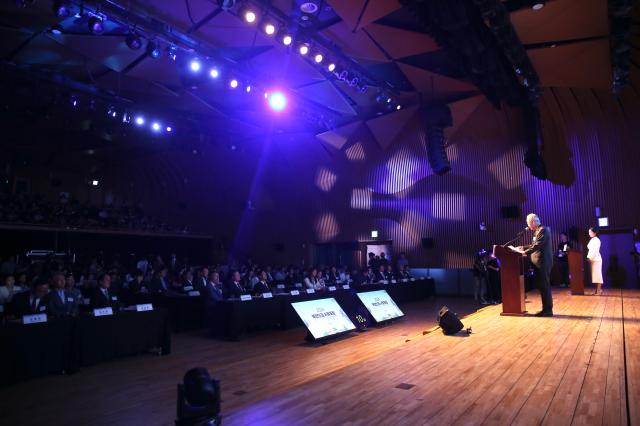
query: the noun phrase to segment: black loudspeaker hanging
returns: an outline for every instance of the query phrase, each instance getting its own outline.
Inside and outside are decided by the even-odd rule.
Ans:
[[[450,109],[447,105],[436,105],[424,109],[423,114],[424,120],[425,142],[429,164],[435,174],[439,175],[443,175],[450,171],[451,167],[446,152],[444,134],[444,128],[452,126],[452,117]]]

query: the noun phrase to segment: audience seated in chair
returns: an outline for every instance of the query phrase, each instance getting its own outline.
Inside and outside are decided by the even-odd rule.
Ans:
[[[118,295],[110,289],[111,285],[111,276],[108,274],[104,274],[98,278],[98,286],[92,293],[90,300],[90,304],[92,309],[109,307],[116,308],[119,306]]]
[[[19,293],[14,296],[10,305],[10,313],[14,316],[20,318],[25,315],[38,314],[47,314],[49,284],[45,281],[36,281],[28,292],[23,292]]]
[[[55,272],[51,279],[51,290],[49,294],[47,312],[53,317],[58,317],[75,316],[78,312],[78,304],[79,302],[72,292],[66,289],[66,281],[63,272]]]

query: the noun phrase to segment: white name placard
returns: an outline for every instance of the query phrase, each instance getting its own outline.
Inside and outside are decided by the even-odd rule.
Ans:
[[[298,290],[293,290],[289,293],[293,296],[298,296],[300,293],[300,291]]]
[[[396,284],[398,282],[395,280],[391,280],[392,285],[393,284]]]
[[[153,311],[153,305],[150,303],[146,303],[148,304],[137,304],[136,307],[136,311],[138,312]]]
[[[270,292],[264,292],[266,293],[262,293],[262,297],[265,298],[272,298],[273,296],[274,295]]]
[[[97,308],[93,310],[93,313],[95,317],[104,316],[108,316],[113,315],[113,311],[111,307],[107,307],[103,308]]]
[[[193,286],[186,286],[182,288],[184,289],[182,290],[187,291],[191,291],[193,290]]]
[[[311,294],[315,293],[315,289],[307,289],[306,292],[307,290],[307,294]]]
[[[409,281],[409,280],[405,278],[401,280],[404,284],[405,283]]]
[[[343,285],[342,288],[346,290],[350,289],[350,285],[346,284],[347,285]]]
[[[82,300],[82,304],[85,305],[89,305],[90,303],[90,298],[83,298]]]
[[[415,280],[415,278],[410,278],[410,281],[414,282]]]
[[[285,285],[283,284],[278,284],[276,287],[279,289],[284,289],[285,287]]]
[[[200,292],[198,290],[188,291],[188,296],[194,297],[196,296],[200,296]]]
[[[328,290],[334,292],[332,291],[336,291],[336,287],[334,286],[330,286],[329,285]]]
[[[47,315],[45,314],[35,314],[33,315],[24,315],[22,319],[23,324],[29,324],[42,323],[47,322]]]
[[[300,288],[304,287],[303,286],[302,283],[297,283],[296,282],[295,287]]]
[[[387,280],[382,280],[381,283],[387,285],[385,284],[389,284],[389,281]]]
[[[250,295],[241,295],[240,298],[241,301],[248,301],[252,300],[252,296]]]

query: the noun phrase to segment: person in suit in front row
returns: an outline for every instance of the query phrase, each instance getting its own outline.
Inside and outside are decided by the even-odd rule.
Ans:
[[[98,287],[95,289],[90,298],[90,304],[92,309],[110,307],[117,308],[119,304],[117,294],[110,289],[111,285],[111,278],[109,274],[104,274],[99,277],[98,283]]]
[[[209,279],[207,284],[202,291],[202,295],[204,298],[206,304],[210,305],[216,302],[224,300],[222,284],[219,279],[219,273],[216,271],[212,271],[209,275]]]
[[[534,232],[532,243],[528,246],[516,248],[517,252],[530,257],[534,270],[533,280],[538,287],[540,291],[542,302],[542,310],[534,316],[553,317],[553,303],[550,282],[550,275],[553,263],[553,254],[551,242],[551,236],[549,228],[542,225],[540,218],[536,214],[532,213],[527,216],[526,220],[528,228]]]
[[[267,278],[267,274],[264,270],[259,273],[259,280],[255,285],[253,291],[254,289],[254,294],[258,296],[264,294],[262,293],[267,293],[272,291],[268,283]]]
[[[231,275],[231,279],[228,283],[226,287],[225,296],[227,298],[240,298],[241,295],[246,294],[245,289],[242,284],[240,272],[236,270]]]
[[[169,283],[167,277],[167,272],[168,272],[167,268],[162,266],[160,270],[157,271],[154,275],[154,277],[149,284],[149,289],[151,293],[166,293],[169,289]]]
[[[49,284],[44,281],[38,281],[33,284],[31,291],[19,293],[14,296],[10,305],[10,313],[19,318],[25,315],[40,314],[46,314],[48,301]]]
[[[78,312],[78,302],[72,292],[66,289],[66,281],[62,272],[55,272],[51,278],[51,291],[48,298],[48,305],[47,309],[48,313],[54,317],[76,316]]]

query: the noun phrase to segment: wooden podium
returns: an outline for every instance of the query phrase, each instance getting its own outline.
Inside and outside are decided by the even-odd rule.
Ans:
[[[568,250],[568,262],[570,281],[570,287],[572,295],[584,295],[584,261],[582,252],[577,250]]]
[[[524,278],[521,272],[521,268],[523,256],[515,252],[508,248],[500,246],[494,246],[494,253],[500,262],[500,272],[502,292],[502,304],[503,310],[501,315],[514,316],[521,316],[526,315],[525,303]]]

